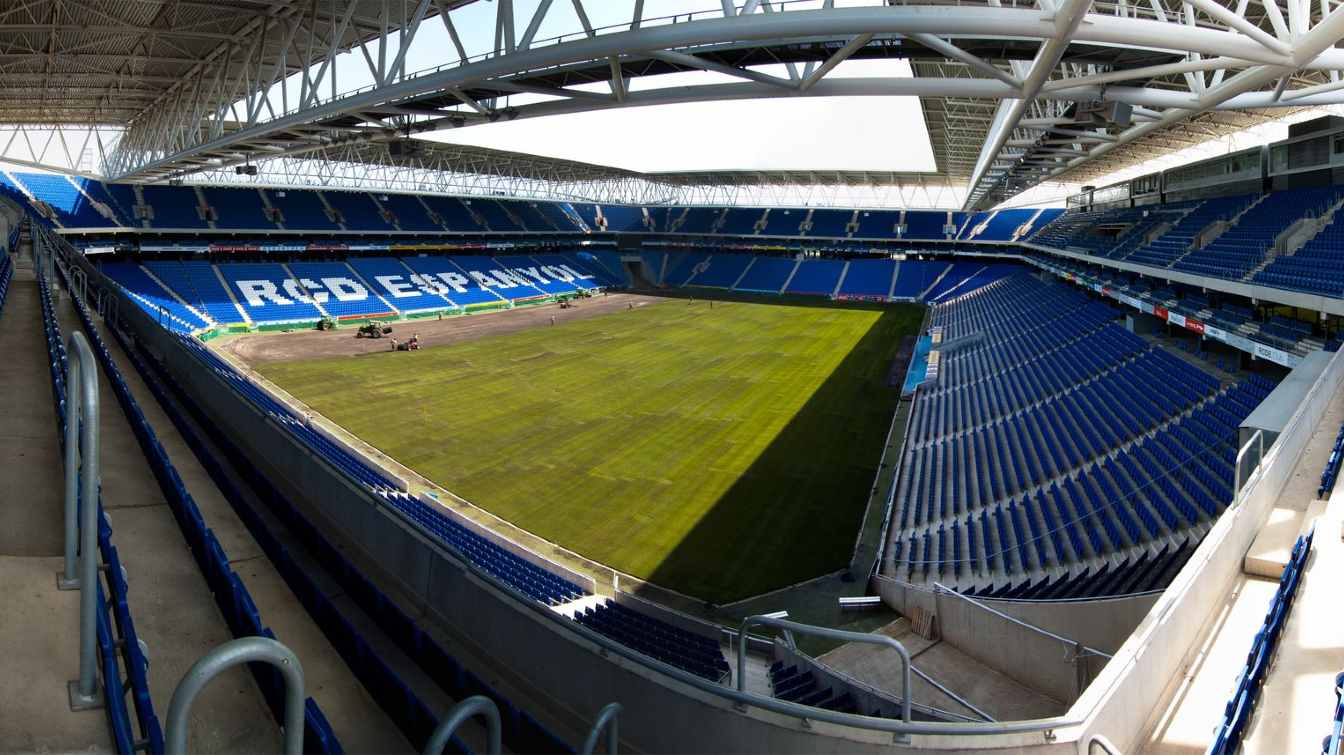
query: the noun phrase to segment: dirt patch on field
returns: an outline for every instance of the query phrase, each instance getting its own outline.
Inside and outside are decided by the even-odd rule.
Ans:
[[[633,294],[600,294],[590,299],[579,299],[572,308],[562,309],[555,303],[473,315],[447,316],[441,320],[425,319],[390,323],[394,329],[392,336],[402,341],[417,333],[423,347],[427,348],[549,325],[553,317],[556,324],[645,306],[667,300],[661,297]],[[248,364],[360,355],[391,350],[389,337],[378,339],[356,338],[355,326],[348,326],[332,331],[311,329],[289,332],[260,333],[220,338],[211,345],[233,354]]]

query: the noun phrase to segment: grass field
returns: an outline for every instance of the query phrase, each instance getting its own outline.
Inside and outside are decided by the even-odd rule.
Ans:
[[[900,389],[886,388],[886,374],[901,337],[918,329],[922,308],[744,303],[668,300],[644,308],[420,351],[258,365],[261,373],[353,433],[453,492],[537,535],[627,573],[712,602],[728,602],[842,568],[848,563]]]

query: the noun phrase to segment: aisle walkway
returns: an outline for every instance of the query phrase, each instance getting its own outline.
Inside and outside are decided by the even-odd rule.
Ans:
[[[165,721],[173,690],[191,665],[204,654],[233,637],[218,610],[210,590],[147,463],[106,375],[99,369],[102,499],[129,584],[129,600],[139,638],[148,645],[150,693],[161,721]],[[242,666],[220,673],[198,697],[193,708],[189,751],[205,753],[277,751],[281,734],[249,672]],[[68,297],[57,295],[56,311],[65,338],[81,328]],[[233,544],[224,532],[218,535],[226,549]]]
[[[137,370],[104,325],[98,323],[99,331],[127,384],[192,497],[254,601],[264,623],[299,657],[305,672],[306,693],[318,703],[344,748],[350,752],[410,752],[412,747],[355,676],[269,560],[141,378]],[[451,708],[451,699],[434,700],[438,713]],[[332,597],[341,595],[337,588]]]
[[[103,710],[70,712],[65,683],[78,675],[78,592],[56,590],[55,574],[62,569],[62,475],[38,289],[30,263],[19,261],[0,316],[0,403],[0,458],[4,458],[4,473],[0,475],[0,594],[6,597],[0,628],[0,701],[0,750],[20,752],[113,751]]]

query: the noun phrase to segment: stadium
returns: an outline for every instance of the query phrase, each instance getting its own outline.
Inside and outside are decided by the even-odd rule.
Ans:
[[[0,477],[0,750],[7,752],[915,753],[1339,753],[1344,731],[1344,654],[1334,576],[1344,571],[1344,356],[1344,7],[1301,0],[1037,0],[1033,3],[854,0],[240,0],[0,3],[0,443],[8,460]]]

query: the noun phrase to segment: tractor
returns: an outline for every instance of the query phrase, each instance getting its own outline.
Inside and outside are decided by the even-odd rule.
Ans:
[[[369,322],[359,327],[356,333],[356,338],[382,338],[385,334],[390,334],[394,331],[391,326],[384,326],[374,322]]]

